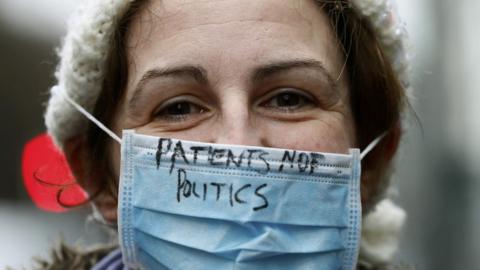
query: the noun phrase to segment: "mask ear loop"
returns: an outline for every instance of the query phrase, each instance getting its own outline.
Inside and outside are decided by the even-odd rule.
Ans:
[[[388,132],[386,131],[384,132],[370,143],[361,153],[360,156],[360,160],[363,160],[366,155],[374,149],[387,134]]]
[[[103,124],[76,102],[68,96],[68,94],[61,91],[56,87],[52,88],[52,93],[60,95],[69,103],[74,107],[82,114],[110,136],[112,138],[120,144],[121,144],[122,141],[120,137],[119,137],[112,131]]]
[[[97,223],[107,227],[110,228],[115,228],[117,227],[116,224],[108,222],[101,213],[98,209],[96,205],[92,202],[90,204],[92,211],[92,213],[88,216],[88,220],[92,220]]]

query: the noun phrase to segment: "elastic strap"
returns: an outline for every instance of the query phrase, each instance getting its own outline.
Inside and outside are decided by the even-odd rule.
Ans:
[[[55,87],[51,89],[54,94],[62,95],[61,96],[66,99],[65,100],[78,110],[81,113],[101,129],[105,132],[112,138],[120,144],[121,144],[122,141],[120,137],[119,137],[112,131],[104,125],[91,114],[88,112],[71,98],[70,98],[66,92],[60,90],[56,87]]]
[[[386,136],[388,132],[386,131],[383,133],[375,139],[361,152],[360,156],[360,160],[364,160],[362,159],[377,146],[382,139]]]
[[[87,218],[87,219],[92,220],[96,222],[101,225],[111,228],[115,228],[117,227],[116,223],[114,223],[108,222],[92,201],[90,204],[92,211],[92,212]]]

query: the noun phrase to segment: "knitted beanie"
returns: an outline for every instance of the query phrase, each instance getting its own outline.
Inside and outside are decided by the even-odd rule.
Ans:
[[[64,99],[66,95],[75,101],[87,111],[92,112],[101,91],[106,69],[106,62],[114,33],[119,21],[129,9],[130,5],[135,0],[91,0],[85,2],[83,6],[72,16],[68,24],[68,29],[62,48],[58,51],[60,62],[55,73],[57,84],[52,89],[45,116],[45,122],[49,133],[59,147],[63,149],[65,142],[69,139],[86,132],[88,120]],[[394,0],[350,0],[353,7],[360,15],[369,20],[381,44],[383,51],[390,61],[396,74],[408,95],[409,87],[409,62],[406,31],[404,25],[399,19]],[[378,203],[376,208],[363,219],[362,238],[360,254],[360,262],[378,265],[390,261],[398,245],[398,234],[405,218],[405,212],[388,200]]]

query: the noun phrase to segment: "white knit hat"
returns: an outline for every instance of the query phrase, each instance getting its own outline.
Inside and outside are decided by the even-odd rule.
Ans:
[[[90,0],[85,3],[71,18],[68,24],[67,33],[62,47],[59,51],[60,62],[55,73],[57,84],[52,89],[45,116],[45,123],[49,133],[60,148],[64,148],[64,143],[69,139],[79,134],[86,132],[88,121],[77,109],[71,106],[59,91],[63,91],[87,111],[92,112],[100,93],[105,74],[105,66],[113,35],[119,21],[128,9],[130,4],[134,0]]]
[[[85,132],[87,127],[88,121],[79,111],[68,103],[64,96],[70,97],[87,111],[92,112],[100,93],[104,79],[107,56],[111,45],[113,34],[120,20],[135,0],[90,0],[76,12],[69,22],[67,34],[62,47],[59,51],[60,62],[55,75],[58,82],[52,89],[45,116],[45,122],[49,133],[59,147],[63,148],[67,140]],[[392,64],[393,68],[408,94],[409,86],[409,61],[406,30],[404,25],[399,19],[394,0],[351,0],[353,7],[364,17],[370,21],[386,55]],[[375,264],[389,262],[397,248],[396,238],[405,218],[403,210],[397,207],[387,200],[379,203],[374,211],[364,218],[362,233],[361,260]],[[382,238],[389,241],[380,241],[376,234],[379,230],[382,234]],[[387,245],[389,250],[384,251]],[[66,95],[61,94],[62,90]]]

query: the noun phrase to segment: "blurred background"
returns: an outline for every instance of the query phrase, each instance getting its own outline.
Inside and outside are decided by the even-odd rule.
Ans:
[[[407,210],[408,217],[397,260],[411,265],[416,269],[478,269],[480,262],[480,77],[480,34],[477,14],[480,9],[480,0],[398,0],[398,6],[410,33],[413,61],[413,83],[416,99],[413,105],[420,120],[420,125],[412,118],[407,127],[401,152],[398,158],[394,180],[397,192],[394,200]],[[0,128],[0,169],[3,174],[0,184],[0,269],[10,266],[16,269],[31,267],[31,256],[45,256],[49,247],[57,243],[61,234],[68,244],[97,242],[102,235],[95,227],[84,221],[87,210],[76,210],[61,214],[50,214],[37,209],[29,199],[23,186],[21,175],[21,155],[24,144],[30,139],[44,131],[42,116],[48,88],[53,84],[53,74],[56,63],[55,49],[65,31],[65,20],[79,0],[0,0],[0,117],[2,124]]]

